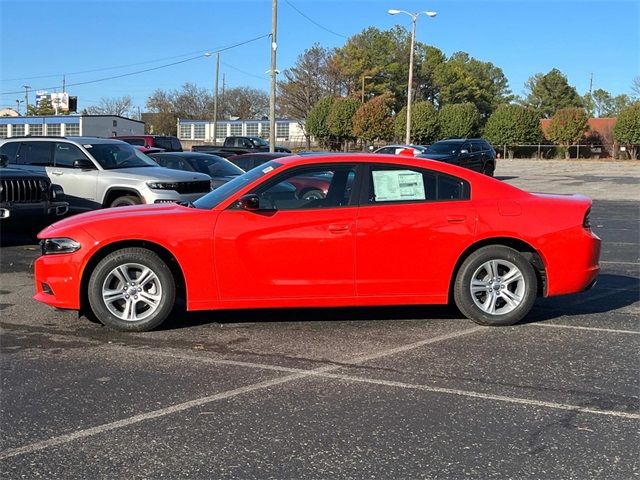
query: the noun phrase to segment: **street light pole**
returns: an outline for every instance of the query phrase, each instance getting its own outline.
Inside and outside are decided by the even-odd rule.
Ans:
[[[370,79],[373,77],[371,76],[363,75],[362,78],[362,86],[361,99],[361,103],[364,104],[365,98],[365,79]]]
[[[433,11],[429,11],[412,13],[401,10],[391,9],[387,11],[391,15],[395,15],[399,13],[403,13],[409,15],[412,19],[412,29],[410,53],[409,73],[408,77],[407,96],[407,109],[406,130],[405,143],[410,146],[411,134],[411,118],[412,96],[413,69],[414,59],[414,53],[417,19],[419,15],[424,14],[431,18],[435,17],[437,13]]]
[[[23,85],[23,87],[21,87],[25,89],[25,115],[28,115],[29,99],[28,94],[30,88],[32,88],[28,85]]]
[[[217,129],[218,107],[218,89],[219,71],[220,59],[220,55],[218,52],[217,57],[216,64],[215,87],[214,97],[213,130],[213,144],[216,145],[217,143]]]
[[[269,113],[270,127],[269,150],[271,152],[275,152],[276,132],[276,124],[275,120],[276,110],[276,74],[277,76],[276,63],[277,37],[277,0],[272,0],[272,22],[271,45],[271,68],[270,73],[271,77],[270,100],[270,108]]]

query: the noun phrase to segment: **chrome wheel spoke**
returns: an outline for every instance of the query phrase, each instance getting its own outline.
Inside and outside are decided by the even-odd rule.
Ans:
[[[508,285],[514,282],[519,282],[517,281],[523,280],[523,276],[519,269],[515,268],[512,268],[502,279],[503,283],[507,285]]]
[[[124,321],[137,321],[142,320],[154,314],[160,306],[163,295],[162,285],[160,279],[152,269],[144,265],[136,263],[128,263],[116,266],[106,277],[102,286],[102,298],[105,306],[111,314]]]
[[[476,306],[489,315],[505,315],[519,307],[524,299],[527,285],[522,271],[513,263],[504,259],[491,259],[480,265],[475,271],[471,278],[469,289],[472,299]]]
[[[475,279],[472,282],[471,287],[471,291],[473,294],[482,292],[486,292],[487,288],[487,283],[483,281]]]
[[[495,312],[496,303],[497,299],[497,296],[493,291],[488,294],[486,299],[484,303],[482,304],[483,310],[490,314],[496,313]]]
[[[136,280],[137,284],[141,287],[146,284],[158,278],[156,277],[155,273],[150,269],[148,268],[145,268],[141,273],[139,277]]]
[[[160,295],[153,295],[143,291],[138,293],[138,298],[139,296],[138,302],[142,302],[151,307],[156,308],[160,300]]]
[[[487,262],[487,270],[489,274],[490,278],[497,278],[498,276],[498,262],[494,260],[490,260],[492,261]]]
[[[125,292],[122,290],[117,289],[119,290],[103,290],[103,295],[102,293],[103,298],[106,303],[112,303],[119,300],[125,299]]]
[[[508,305],[513,308],[515,308],[521,303],[522,299],[520,296],[512,292],[507,289],[504,289],[501,293],[503,298]]]
[[[131,280],[127,269],[126,266],[119,266],[119,267],[113,270],[112,273],[122,284],[127,285],[128,285]]]

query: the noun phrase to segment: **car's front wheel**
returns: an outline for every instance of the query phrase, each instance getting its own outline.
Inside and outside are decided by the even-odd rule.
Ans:
[[[123,195],[113,200],[110,205],[111,208],[118,207],[137,205],[141,204],[142,200],[138,197],[133,195]]]
[[[456,304],[464,315],[478,324],[493,326],[511,325],[519,321],[532,309],[537,293],[537,279],[533,267],[521,253],[508,247],[495,245],[481,248],[470,255],[462,264],[455,280],[454,295]]]
[[[98,263],[91,274],[88,284],[88,297],[91,310],[100,322],[115,329],[123,331],[148,331],[160,325],[169,315],[174,305],[176,290],[174,278],[168,266],[155,252],[142,248],[124,248],[108,255]]]

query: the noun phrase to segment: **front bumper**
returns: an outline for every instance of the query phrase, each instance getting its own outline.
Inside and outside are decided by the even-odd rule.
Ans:
[[[35,292],[34,299],[51,306],[58,308],[79,310],[80,306],[80,271],[79,264],[74,261],[74,254],[57,254],[53,255],[43,255],[36,260],[34,266]]]
[[[0,207],[0,218],[7,218],[12,219],[28,217],[43,216],[61,216],[67,213],[70,205],[66,202],[39,202],[37,203],[3,203]]]

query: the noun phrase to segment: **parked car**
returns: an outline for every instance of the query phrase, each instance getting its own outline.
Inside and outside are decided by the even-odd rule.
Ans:
[[[125,215],[99,211],[65,219],[40,232],[43,254],[35,262],[35,298],[51,306],[92,312],[104,324],[120,330],[145,331],[163,324],[179,296],[190,310],[284,307],[323,307],[425,304],[445,304],[452,298],[465,316],[482,325],[511,325],[527,315],[537,296],[552,296],[580,292],[593,286],[599,271],[600,240],[589,228],[590,201],[587,197],[532,194],[473,171],[445,163],[410,157],[344,154],[278,158],[235,178],[192,204],[150,205],[130,207]],[[326,197],[321,199],[280,199],[272,192],[298,176],[318,174],[331,177]]]
[[[126,206],[144,203],[162,203],[194,200],[211,191],[210,178],[206,175],[194,172],[181,172],[164,168],[132,146],[119,140],[91,137],[20,137],[0,141],[0,153],[7,156],[11,167],[46,175],[53,182],[63,187],[71,210],[76,212],[106,207]]]
[[[395,155],[408,153],[416,156],[423,153],[427,150],[427,146],[413,145],[386,145],[388,146],[380,147],[372,153],[383,154],[391,154]]]
[[[159,148],[155,147],[149,147],[137,145],[133,145],[134,147],[143,153],[147,155],[151,153],[159,153],[164,152],[164,149]]]
[[[424,153],[419,155],[419,157],[446,162],[483,173],[489,176],[493,176],[495,169],[495,165],[496,152],[487,140],[480,139],[449,139],[436,142],[428,147]]]
[[[22,221],[26,218],[41,217],[49,217],[54,218],[67,214],[68,208],[63,189],[58,185],[53,185],[46,175],[26,171],[7,167],[8,159],[5,155],[0,155],[0,219],[6,219]]]
[[[183,149],[180,141],[177,137],[173,136],[145,135],[131,135],[129,136],[117,136],[112,138],[121,140],[135,146],[141,146],[147,148],[158,148],[169,152],[174,151],[179,152],[183,151]]]
[[[227,152],[237,154],[260,152],[269,152],[269,143],[260,137],[230,136],[225,138],[225,140],[222,146],[208,145],[197,145],[192,147],[192,151],[217,153],[218,152]],[[277,152],[292,153],[287,147],[276,146],[275,151]]]
[[[248,171],[271,160],[278,158],[289,156],[292,154],[284,152],[262,152],[260,153],[250,153],[234,155],[227,157],[228,160],[244,170]]]
[[[224,158],[215,155],[192,152],[176,152],[172,153],[158,153],[148,155],[152,158],[161,166],[171,169],[203,173],[211,177],[211,184],[212,188],[216,188],[238,176],[246,173],[242,169],[238,167]]]

